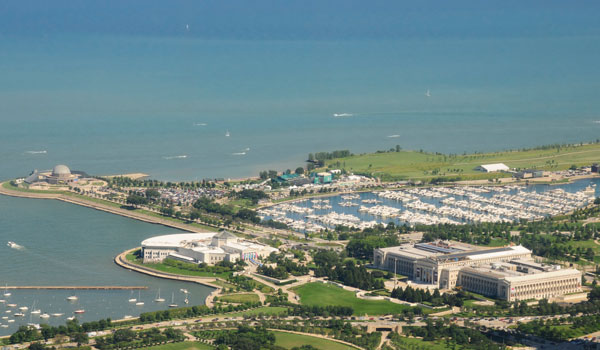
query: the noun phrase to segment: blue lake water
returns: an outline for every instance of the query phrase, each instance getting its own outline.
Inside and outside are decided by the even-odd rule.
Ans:
[[[1,264],[0,285],[60,285],[74,285],[145,286],[149,289],[134,292],[115,290],[109,291],[101,290],[59,291],[37,290],[11,290],[12,296],[5,298],[0,292],[0,298],[8,301],[0,306],[0,316],[8,316],[13,320],[12,313],[6,313],[8,303],[12,303],[31,308],[33,304],[44,313],[64,313],[63,317],[52,317],[45,322],[56,325],[61,324],[77,309],[85,309],[85,313],[77,317],[81,321],[89,321],[104,318],[121,319],[126,315],[137,316],[141,312],[166,309],[173,296],[178,305],[183,305],[184,295],[180,292],[181,288],[188,289],[190,305],[200,305],[213,289],[196,284],[177,282],[155,278],[130,271],[117,266],[112,260],[116,255],[126,249],[138,246],[143,239],[160,234],[176,233],[180,231],[157,225],[150,224],[54,200],[38,200],[14,198],[0,196],[0,216],[2,220],[0,227],[0,256]],[[0,328],[0,334],[7,334],[15,330],[19,324],[40,323],[40,318],[26,313],[26,317],[17,318],[10,328]],[[127,300],[139,297],[145,302],[145,306],[136,306]],[[12,249],[6,245],[6,241],[15,241],[24,249]],[[154,303],[159,288],[162,297],[168,300],[163,303]],[[68,302],[65,298],[74,294],[79,298],[77,302]],[[0,324],[8,324],[6,320],[0,319]]]

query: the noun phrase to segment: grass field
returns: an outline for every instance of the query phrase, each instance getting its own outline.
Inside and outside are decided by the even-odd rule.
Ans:
[[[274,331],[276,339],[275,344],[276,346],[280,346],[286,349],[291,349],[294,347],[299,347],[302,345],[311,345],[317,349],[324,350],[354,350],[357,348],[340,343],[331,340],[314,337],[306,335],[295,334],[284,332]]]
[[[308,283],[294,288],[295,292],[300,296],[302,304],[307,305],[327,306],[330,305],[353,307],[355,315],[379,315],[399,313],[408,308],[408,306],[393,303],[388,301],[380,300],[364,300],[356,298],[353,292],[349,291],[334,286],[314,282],[316,283]]]
[[[222,315],[228,317],[234,317],[253,316],[261,314],[268,315],[279,315],[288,310],[288,308],[284,307],[272,307],[262,307],[246,311]],[[211,316],[209,317],[219,317],[219,315]]]
[[[448,343],[447,345],[445,341],[425,341],[421,339],[415,338],[411,338],[404,337],[399,340],[392,343],[399,345],[399,348],[404,349],[416,349],[439,350],[454,349],[459,350],[464,348],[457,344]]]
[[[174,343],[163,345],[149,347],[145,349],[152,350],[214,350],[215,348],[209,345],[203,343],[197,342],[181,342],[179,343]]]
[[[144,267],[154,269],[158,271],[189,276],[208,277],[217,277],[225,279],[232,274],[232,272],[218,273],[199,271],[188,270],[168,265],[161,263],[153,263],[143,264],[141,259],[136,256],[134,252],[126,255],[126,259],[130,262]]]
[[[239,294],[230,294],[217,297],[219,301],[221,301],[233,303],[237,303],[258,302],[259,298],[257,294],[249,293],[241,293]]]
[[[407,151],[365,154],[330,160],[326,162],[326,166],[332,168],[342,168],[352,172],[369,173],[375,176],[379,176],[383,179],[425,179],[440,176],[462,176],[465,180],[476,179],[483,179],[504,176],[498,173],[485,174],[473,169],[482,164],[503,163],[512,168],[534,168],[548,170],[557,170],[566,169],[573,165],[590,165],[600,159],[600,144],[586,144],[588,145],[520,151],[509,151],[490,153],[458,155],[454,156],[413,151]]]

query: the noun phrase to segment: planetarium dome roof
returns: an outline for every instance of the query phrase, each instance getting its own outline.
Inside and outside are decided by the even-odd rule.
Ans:
[[[66,175],[70,175],[71,173],[70,169],[65,165],[56,165],[53,169],[52,174],[53,176]]]

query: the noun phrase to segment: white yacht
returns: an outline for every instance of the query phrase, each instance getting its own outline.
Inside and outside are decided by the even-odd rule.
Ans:
[[[169,307],[172,308],[178,307],[178,305],[174,303],[174,293],[172,293],[172,297],[171,304],[169,304]]]
[[[50,315],[46,313],[42,314],[39,316],[39,317],[43,319],[46,319],[50,317]]]
[[[143,306],[144,304],[144,303],[141,299],[141,294],[138,290],[138,301],[134,304],[137,306]]]
[[[166,300],[163,298],[161,298],[160,293],[160,287],[158,290],[158,294],[156,298],[153,300],[156,302],[163,302]]]
[[[74,295],[67,297],[67,300],[70,301],[74,301],[78,300],[78,297]]]

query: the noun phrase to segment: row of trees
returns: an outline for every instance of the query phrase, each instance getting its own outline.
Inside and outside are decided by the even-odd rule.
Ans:
[[[314,255],[313,260],[316,266],[315,273],[315,277],[326,277],[330,280],[334,281],[338,281],[346,285],[366,290],[380,289],[384,287],[383,280],[377,278],[362,265],[356,265],[354,261],[350,260],[343,262],[339,255],[332,251],[319,251]]]
[[[109,187],[138,187],[155,188],[159,187],[174,188],[193,189],[198,188],[216,188],[215,182],[211,180],[207,180],[188,182],[165,182],[157,180],[148,179],[144,180],[135,180],[128,177],[118,177],[106,178],[98,177],[107,182]]]
[[[503,345],[494,342],[481,332],[475,329],[460,327],[454,324],[448,326],[442,321],[435,321],[427,320],[425,327],[417,327],[411,326],[403,327],[403,333],[413,336],[420,337],[427,341],[432,341],[442,339],[447,339],[451,340],[463,348],[474,349],[491,350],[502,349]]]
[[[391,297],[410,302],[417,302],[419,303],[426,302],[430,303],[434,306],[448,305],[451,306],[461,306],[464,304],[464,300],[469,299],[468,295],[461,291],[457,294],[447,293],[440,295],[439,289],[435,289],[433,293],[428,290],[424,290],[417,288],[413,288],[408,286],[404,289],[399,287],[394,289],[391,294]]]
[[[35,341],[43,339],[46,340],[61,335],[71,337],[74,342],[83,342],[87,337],[86,333],[92,331],[97,331],[104,330],[111,327],[111,318],[96,321],[84,323],[80,325],[76,319],[67,321],[65,325],[61,325],[56,327],[46,324],[42,324],[39,330],[29,326],[20,326],[18,330],[10,336],[9,341],[12,344]]]
[[[167,328],[162,331],[157,328],[152,328],[147,330],[136,332],[130,329],[117,329],[112,335],[95,338],[95,347],[101,350],[141,347],[146,347],[152,344],[177,341],[183,341],[185,337],[182,330],[170,328]]]
[[[254,210],[244,208],[240,209],[236,212],[233,206],[229,205],[224,205],[217,203],[213,200],[206,197],[202,197],[193,203],[193,207],[200,212],[195,212],[195,216],[200,217],[202,211],[203,212],[214,214],[217,214],[224,217],[230,217],[233,219],[237,219],[245,221],[249,221],[256,224],[260,222],[260,219],[257,214]],[[189,218],[193,219],[191,214]]]

